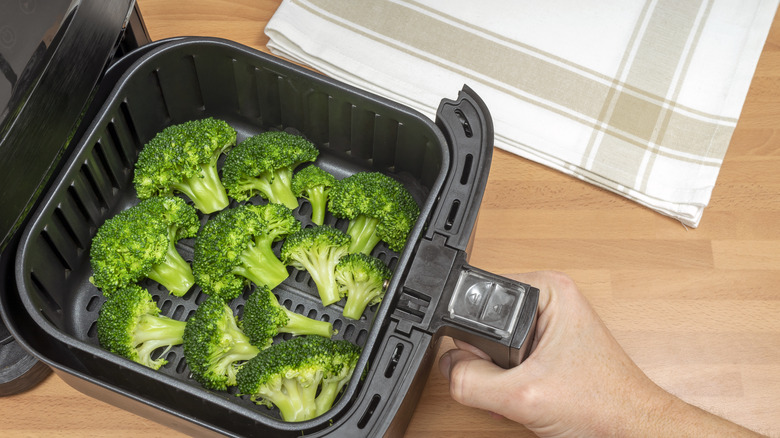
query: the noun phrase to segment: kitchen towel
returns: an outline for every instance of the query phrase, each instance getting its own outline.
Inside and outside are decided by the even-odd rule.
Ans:
[[[551,167],[634,200],[693,228],[698,226],[713,189],[778,4],[778,0],[610,0],[592,1],[558,0],[536,1],[500,0],[284,0],[266,27],[271,52],[311,67],[327,75],[407,105],[433,118],[442,97],[450,97],[466,83],[486,102],[494,121],[495,146]]]

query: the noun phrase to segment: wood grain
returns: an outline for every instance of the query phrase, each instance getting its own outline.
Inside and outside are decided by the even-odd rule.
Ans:
[[[570,273],[635,362],[657,383],[685,400],[768,435],[780,438],[780,231],[780,47],[780,19],[775,19],[711,200],[698,229],[691,229],[623,198],[505,152],[496,150],[475,234],[471,264],[505,276],[542,268]],[[0,399],[3,436],[95,437],[100,436],[179,436],[172,431],[149,420],[81,394],[54,375],[27,393]],[[278,0],[190,0],[185,8],[167,0],[137,0],[153,39],[182,35],[221,36],[267,52],[263,27],[278,6]],[[433,369],[405,436],[414,437],[531,436],[523,427],[452,402],[445,380]],[[442,350],[452,348],[449,340],[443,341]]]

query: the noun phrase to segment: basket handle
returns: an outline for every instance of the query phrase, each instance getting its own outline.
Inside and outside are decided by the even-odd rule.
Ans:
[[[399,307],[423,319],[418,323],[427,331],[438,336],[446,335],[469,343],[489,354],[496,364],[506,368],[519,364],[529,354],[536,322],[539,289],[468,265],[468,255],[472,242],[472,234],[487,181],[493,149],[493,129],[491,117],[485,104],[473,90],[465,86],[456,100],[443,100],[437,112],[436,124],[442,131],[449,144],[451,157],[450,169],[431,221],[417,248],[411,267],[404,284],[404,293],[399,302]]]
[[[449,146],[450,158],[450,169],[428,229],[426,237],[431,238],[434,233],[446,236],[449,247],[466,250],[470,247],[471,235],[477,219],[478,212],[488,177],[493,148],[493,130],[492,119],[486,105],[474,91],[464,85],[456,100],[442,99],[436,115],[436,123],[444,135]]]
[[[437,315],[442,323],[437,333],[467,342],[488,354],[497,365],[508,368],[518,365],[530,354],[532,342],[535,331],[539,294],[539,290],[532,286],[470,266],[464,262],[455,264],[451,273],[450,287],[446,289],[440,306],[437,310]]]
[[[447,336],[467,342],[488,354],[497,365],[507,368],[515,366],[522,362],[530,353],[536,326],[539,290],[533,286],[474,267],[467,263],[466,251],[450,248],[444,244],[444,237],[436,235],[432,240],[422,239],[418,246],[411,267],[403,285],[402,293],[396,305],[396,313],[401,321],[402,333],[409,333],[416,327],[436,337]],[[406,315],[415,315],[418,320],[403,322]]]

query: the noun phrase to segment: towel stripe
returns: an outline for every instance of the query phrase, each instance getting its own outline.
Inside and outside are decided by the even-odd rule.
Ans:
[[[613,136],[597,134],[604,129],[603,125],[596,127],[583,158],[583,167],[623,185],[645,191],[658,154],[665,138],[674,112],[674,102],[677,98],[708,13],[712,3],[692,2],[677,2],[673,0],[652,0],[647,2],[635,28],[635,32],[627,46],[617,75],[622,81],[650,91],[654,94],[665,96],[664,105],[656,106],[624,94],[618,85],[604,103],[605,123],[622,131],[632,132],[647,140],[647,146],[640,150]],[[711,135],[692,145],[687,152],[700,154],[702,150],[706,151],[711,143]]]
[[[675,72],[671,75],[674,79],[674,84],[671,88],[671,96],[668,100],[671,106],[678,98],[686,75],[702,33],[703,29],[713,5],[711,0],[699,5],[698,9],[691,8],[688,12],[695,16],[691,29],[681,56],[675,67]],[[662,144],[667,134],[673,111],[662,110],[663,117],[659,119],[660,128],[656,138],[652,142],[652,153],[647,154],[648,163],[638,177],[637,185],[640,191],[646,191],[651,178],[653,166],[656,161],[660,144]],[[721,142],[722,148],[721,157],[725,154],[728,145],[728,141]],[[708,142],[701,144],[711,149],[714,144],[711,137]],[[728,133],[729,137],[734,129],[730,129]],[[669,25],[664,20],[665,28]],[[698,152],[701,148],[695,148]],[[669,5],[673,7],[676,3]]]
[[[599,115],[598,120],[608,120],[614,112],[618,100],[616,97],[625,86],[625,84],[622,80],[626,74],[627,68],[634,53],[633,49],[635,48],[640,35],[648,18],[651,7],[652,0],[647,0],[643,6],[633,30],[632,34],[627,43],[627,47],[621,60],[614,79],[612,77],[612,85],[605,100]],[[598,148],[602,141],[607,127],[603,124],[595,125],[582,159],[581,167],[585,169],[592,169]]]
[[[434,17],[390,1],[378,0],[370,2],[370,7],[354,8],[348,0],[293,0],[296,4],[327,20],[334,21],[365,37],[377,40],[396,49],[451,70],[456,70],[459,64],[468,70],[457,70],[460,74],[511,94],[516,98],[528,101],[594,129],[599,129],[641,151],[649,150],[662,156],[708,166],[719,167],[728,142],[721,148],[702,147],[702,138],[709,144],[714,137],[730,136],[737,120],[680,108],[664,98],[639,93],[628,83],[617,80],[606,84],[604,76],[596,77],[584,70],[549,61],[536,53],[530,53],[521,47],[512,47],[505,41],[494,41],[472,28],[473,38],[466,39],[472,47],[467,50],[459,50],[464,43],[461,29],[445,21],[447,17]],[[629,120],[607,119],[602,109],[611,92],[620,97],[616,104],[652,114],[671,113],[666,130],[677,135],[666,136],[661,148],[648,145],[654,130],[642,125],[632,125]],[[375,18],[399,14],[410,17],[407,23],[391,23]],[[540,73],[533,75],[523,73],[533,70]],[[614,127],[608,121],[621,122]],[[475,54],[464,58],[464,53]],[[630,182],[621,177],[621,183]],[[637,179],[634,173],[631,180]]]
[[[406,3],[424,11],[427,15],[440,20],[455,23],[461,28],[475,34],[483,34],[504,44],[512,45],[527,53],[532,53],[537,58],[560,65],[567,69],[574,71],[585,77],[597,78],[600,82],[612,86],[619,85],[626,90],[640,96],[644,96],[649,100],[657,102],[666,101],[662,96],[651,93],[641,88],[636,87],[629,83],[621,82],[612,77],[587,68],[555,55],[518,41],[507,38],[488,29],[480,27],[433,9],[414,0],[393,0],[397,3]],[[676,104],[677,109],[688,114],[692,117],[710,121],[736,124],[737,118],[722,116],[697,110],[680,104]],[[644,8],[649,6],[649,0]]]

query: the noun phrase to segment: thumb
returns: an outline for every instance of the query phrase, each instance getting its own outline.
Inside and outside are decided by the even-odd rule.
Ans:
[[[457,402],[467,406],[494,412],[498,412],[505,408],[501,394],[506,393],[505,370],[491,362],[469,351],[458,349],[454,349],[444,353],[439,360],[439,368],[444,377],[448,379],[451,397]]]

